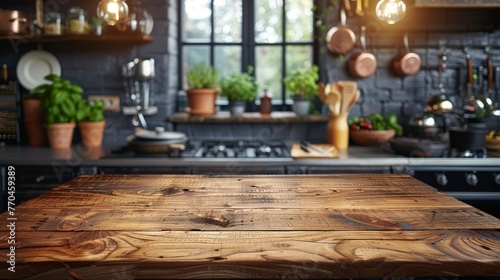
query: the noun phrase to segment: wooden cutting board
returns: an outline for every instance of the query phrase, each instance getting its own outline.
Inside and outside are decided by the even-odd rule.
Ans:
[[[330,150],[331,148],[331,152],[326,154],[321,153],[312,149],[309,149],[309,153],[301,149],[301,145],[297,143],[298,144],[293,144],[291,150],[291,156],[294,158],[338,158],[339,156],[338,150],[333,146],[330,144],[315,144],[313,145],[321,149]]]

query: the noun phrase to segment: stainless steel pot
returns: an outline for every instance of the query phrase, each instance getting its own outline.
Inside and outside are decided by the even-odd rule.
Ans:
[[[21,35],[32,35],[32,17],[30,13],[20,11],[16,10],[4,10],[0,9],[0,35],[18,34]]]

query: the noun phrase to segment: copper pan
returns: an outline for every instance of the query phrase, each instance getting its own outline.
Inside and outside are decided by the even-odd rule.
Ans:
[[[356,78],[365,78],[373,75],[377,67],[377,61],[374,55],[366,51],[366,41],[365,37],[366,27],[362,25],[361,30],[361,34],[360,39],[362,46],[362,50],[352,55],[349,60],[347,64],[349,72]]]
[[[12,34],[27,35],[31,35],[32,31],[32,21],[31,14],[26,12],[15,10],[4,10],[0,9],[0,35],[8,35]]]
[[[392,64],[393,69],[396,74],[400,76],[404,76],[413,75],[417,74],[420,70],[421,66],[421,60],[420,56],[416,53],[410,51],[408,41],[408,35],[409,34],[405,33],[404,38],[404,42],[405,50],[400,53],[394,60]]]
[[[335,54],[346,54],[352,51],[356,44],[356,36],[352,29],[349,28],[346,24],[346,17],[345,10],[341,4],[340,11],[340,17],[341,21],[339,25],[332,27],[327,33],[326,37],[327,47],[329,51]]]

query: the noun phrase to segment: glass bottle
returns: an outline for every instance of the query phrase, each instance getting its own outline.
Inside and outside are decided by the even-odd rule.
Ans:
[[[73,7],[69,9],[66,22],[67,28],[66,30],[68,34],[88,34],[90,31],[90,25],[88,24],[87,17],[87,11],[79,7]]]
[[[272,109],[271,97],[269,96],[268,91],[267,89],[264,89],[260,99],[260,113],[263,115],[268,115],[271,113]]]
[[[62,15],[59,13],[54,12],[50,12],[46,14],[46,15],[44,27],[44,34],[47,35],[61,35],[65,32],[62,31],[64,30],[63,23]]]

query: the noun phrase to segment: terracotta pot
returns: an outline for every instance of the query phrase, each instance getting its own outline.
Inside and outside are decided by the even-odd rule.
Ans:
[[[97,122],[79,122],[78,125],[83,145],[87,147],[97,147],[102,145],[103,135],[104,135],[105,121],[101,121]]]
[[[41,100],[38,98],[27,97],[22,99],[23,109],[23,119],[25,126],[27,136],[28,140],[28,145],[32,147],[36,147],[47,146],[48,144],[47,136],[43,121],[43,112],[41,106]]]
[[[56,123],[47,127],[47,133],[50,147],[53,149],[68,149],[71,147],[72,141],[73,136],[76,125],[75,123]]]
[[[188,102],[190,107],[190,114],[197,115],[210,115],[215,114],[216,110],[215,109],[215,102],[217,95],[218,91],[215,89],[189,89],[187,93]]]

